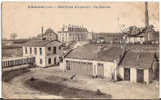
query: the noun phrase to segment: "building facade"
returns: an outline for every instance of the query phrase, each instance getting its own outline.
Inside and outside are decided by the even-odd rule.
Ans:
[[[87,28],[83,27],[83,26],[69,25],[67,26],[63,26],[61,30],[61,31],[58,32],[58,40],[62,42],[66,42],[77,41],[82,41],[87,40],[88,34],[89,36]]]
[[[57,41],[43,40],[32,40],[28,42],[23,46],[23,56],[30,56],[35,57],[35,63],[37,66],[44,67],[55,65],[57,65],[59,63],[59,59],[60,55],[58,54],[61,54],[61,43]]]
[[[159,68],[159,60],[158,62],[155,56],[155,53],[150,52],[134,51],[128,51],[120,65],[120,67],[124,72],[123,79],[129,81],[134,82],[149,83],[153,81],[156,77],[159,77],[155,75],[157,72],[157,71]],[[155,70],[156,68],[157,70]]]
[[[145,38],[142,36],[128,36],[126,40],[126,43],[133,43],[131,44],[138,43],[143,44],[145,42]]]
[[[72,51],[64,58],[63,63],[60,68],[65,71],[70,71],[77,74],[81,74],[91,76],[101,77],[106,78],[112,80],[124,80],[134,82],[149,83],[154,79],[153,76],[156,73],[153,69],[152,71],[153,68],[156,69],[160,67],[153,63],[159,63],[155,60],[154,53],[149,52],[145,53],[144,52],[140,53],[131,51],[127,51],[119,47],[115,47],[107,48],[101,47],[101,48],[93,44],[88,44],[83,47],[80,47]]]
[[[111,80],[115,78],[115,70],[117,66],[117,63],[114,62],[114,59],[118,59],[122,54],[123,53],[123,49],[122,48],[119,52],[117,47],[109,48],[107,49],[106,47],[104,50],[102,46],[97,46],[94,44],[88,44],[82,47],[77,48],[70,53],[64,58],[62,66],[60,68],[63,70],[70,71],[74,73],[87,75],[91,76],[100,77],[105,77]],[[122,73],[121,75],[123,75]],[[108,52],[110,53],[107,53]]]

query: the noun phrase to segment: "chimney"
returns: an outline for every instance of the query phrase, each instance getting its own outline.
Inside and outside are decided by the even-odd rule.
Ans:
[[[62,31],[64,31],[66,26],[63,24]]]
[[[145,27],[149,26],[149,21],[148,8],[148,2],[145,2]]]
[[[41,32],[42,36],[41,38],[43,41],[43,32],[44,30],[42,25]]]

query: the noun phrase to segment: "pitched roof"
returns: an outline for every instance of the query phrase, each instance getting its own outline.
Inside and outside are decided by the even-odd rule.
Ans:
[[[125,56],[121,63],[121,66],[124,67],[131,67],[146,68],[150,68],[154,60],[154,53],[150,52],[140,52],[128,51]]]
[[[123,55],[124,51],[124,50],[119,47],[111,47],[107,48],[105,47],[101,49],[98,45],[94,44],[88,44],[86,45],[85,45],[81,47],[79,47],[70,52],[66,57],[67,58],[79,59],[88,60],[105,61],[113,62],[116,59],[122,56],[120,55]],[[150,52],[141,52],[129,50],[129,51],[126,52],[122,59],[120,63],[120,67],[126,67],[130,68],[133,67],[138,68],[136,67],[141,68],[150,68],[155,58],[154,57],[154,53]]]
[[[98,53],[97,59],[100,61],[111,61],[112,62],[116,59],[120,57],[123,53],[123,49],[119,47],[110,47],[109,49],[103,50]]]
[[[121,55],[123,51],[122,49],[118,47],[116,47],[102,48],[101,50],[100,46],[99,46],[95,44],[87,44],[81,47],[79,47],[70,52],[66,57],[67,58],[82,59],[90,60],[105,61],[113,61],[113,60]]]
[[[92,45],[85,45],[81,47],[79,47],[70,52],[66,57],[67,58],[83,59],[91,59],[91,60],[95,58],[97,52],[96,51],[97,47],[95,45],[91,44]]]
[[[48,40],[34,39],[35,40],[31,40],[24,44],[24,46],[28,46],[37,47],[42,47],[51,45],[55,45],[56,46],[62,44],[58,41],[50,40]]]

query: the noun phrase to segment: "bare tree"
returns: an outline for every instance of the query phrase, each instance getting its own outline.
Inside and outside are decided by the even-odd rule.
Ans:
[[[11,33],[10,36],[11,39],[14,40],[17,38],[17,34],[15,33]]]

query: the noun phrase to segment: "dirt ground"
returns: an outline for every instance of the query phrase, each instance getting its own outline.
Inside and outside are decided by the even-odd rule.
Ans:
[[[19,73],[15,74],[16,71],[12,71],[15,73],[10,72],[6,74],[5,78],[7,78],[7,81],[3,81],[2,88],[2,94],[3,98],[16,98],[23,99],[21,98],[32,99],[43,99],[74,98],[98,98],[119,99],[152,99],[159,98],[159,85],[153,84],[147,85],[135,83],[131,83],[126,81],[114,82],[110,81],[106,79],[93,79],[90,77],[77,75],[75,79],[71,81],[70,77],[74,74],[73,73],[67,72],[63,72],[57,67],[51,67],[47,68],[33,68],[29,70],[31,71],[26,71],[23,73],[24,71],[17,72]],[[98,89],[105,95],[97,96],[97,95],[97,89]],[[8,75],[13,77],[9,78],[7,77],[7,74],[12,74],[16,76]],[[31,82],[31,77],[35,78]],[[20,74],[22,72],[23,74]],[[86,96],[89,95],[91,96]]]

